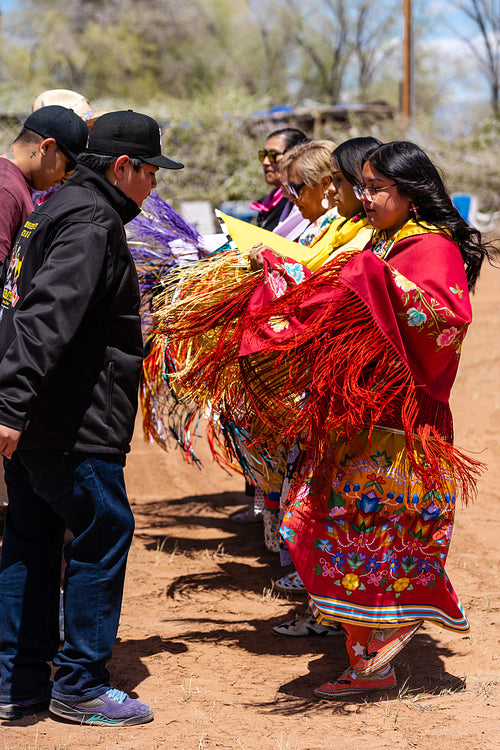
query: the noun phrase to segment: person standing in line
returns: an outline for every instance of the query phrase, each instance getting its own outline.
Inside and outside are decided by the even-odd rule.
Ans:
[[[3,456],[9,501],[0,564],[0,719],[14,719],[48,709],[54,714],[82,724],[135,725],[154,719],[151,707],[111,687],[107,667],[118,628],[127,556],[135,524],[125,491],[123,469],[133,431],[143,354],[137,272],[126,241],[124,225],[140,212],[140,206],[155,186],[157,168],[180,169],[183,165],[162,155],[159,125],[150,117],[130,110],[108,113],[97,119],[71,180],[34,211],[25,222],[15,244],[2,303],[0,325],[0,452]],[[74,535],[64,548],[66,567],[64,586],[64,642],[60,651],[58,619],[61,552],[66,528]],[[50,661],[56,669],[52,685]]]
[[[28,116],[21,131],[12,144],[0,156],[0,263],[4,263],[9,256],[18,232],[27,217],[33,210],[32,190],[45,191],[59,182],[74,169],[77,156],[85,147],[88,135],[88,127],[73,110],[57,105],[50,105],[38,109]]]
[[[267,136],[263,150],[259,150],[258,154],[263,170],[266,183],[271,187],[271,191],[265,196],[255,202],[250,203],[250,207],[258,212],[256,219],[257,225],[293,240],[297,239],[308,224],[308,220],[303,218],[298,210],[281,189],[280,167],[283,155],[296,145],[307,142],[311,140],[299,129],[288,127],[283,127],[272,132]]]

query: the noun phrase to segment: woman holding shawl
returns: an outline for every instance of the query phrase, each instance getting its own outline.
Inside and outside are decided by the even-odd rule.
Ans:
[[[479,232],[468,226],[455,209],[434,166],[419,147],[406,141],[382,145],[366,156],[362,184],[355,188],[375,234],[363,252],[342,259],[341,255],[249,319],[240,354],[247,388],[253,404],[267,403],[267,428],[280,428],[285,440],[299,433],[303,438],[301,460],[294,468],[281,531],[307,592],[313,613],[320,624],[343,623],[351,666],[339,677],[313,691],[317,697],[333,699],[347,695],[396,688],[396,677],[390,662],[426,620],[463,634],[470,626],[444,569],[451,536],[457,494],[465,501],[473,494],[480,465],[454,447],[449,395],[457,370],[461,344],[471,319],[469,296],[489,251]],[[281,364],[286,373],[277,384],[271,373]],[[280,336],[276,335],[276,320],[282,320]]]

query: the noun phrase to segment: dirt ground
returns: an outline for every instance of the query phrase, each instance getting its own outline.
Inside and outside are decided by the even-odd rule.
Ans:
[[[495,480],[500,468],[500,303],[500,271],[486,267],[473,300],[475,318],[467,338],[453,398],[457,444],[480,454],[490,467],[480,484],[478,500],[469,508],[459,507],[447,570],[471,622],[471,633],[463,636],[427,624],[394,662],[400,687],[390,693],[335,702],[313,700],[312,688],[338,675],[348,664],[341,638],[277,638],[270,633],[271,627],[305,607],[303,598],[287,598],[272,591],[272,581],[282,574],[277,556],[265,550],[262,525],[234,525],[229,514],[246,503],[241,476],[230,477],[209,461],[207,447],[202,445],[203,471],[185,465],[178,451],[166,454],[157,447],[144,443],[139,423],[125,475],[137,525],[129,562],[119,634],[110,667],[114,685],[153,705],[156,717],[151,724],[128,728],[82,727],[53,719],[47,714],[0,725],[0,750],[95,750],[128,749],[209,750],[220,748],[248,750],[385,750],[391,748],[430,750],[487,750],[500,747],[500,691],[498,687],[500,659],[499,569],[500,503]]]

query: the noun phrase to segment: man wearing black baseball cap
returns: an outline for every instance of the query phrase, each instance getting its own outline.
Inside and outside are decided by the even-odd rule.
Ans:
[[[126,242],[124,224],[139,213],[139,207],[156,183],[155,174],[159,166],[178,170],[182,165],[162,155],[158,123],[145,115],[128,111],[108,113],[97,119],[71,179],[29,216],[16,240],[0,310],[0,453],[6,458],[5,473],[9,499],[0,564],[0,719],[14,719],[44,710],[78,723],[131,726],[152,720],[154,711],[147,705],[110,686],[107,666],[118,628],[127,556],[135,526],[124,486],[123,469],[133,431],[143,350],[139,312],[139,290],[136,270]],[[66,528],[74,535],[65,548],[66,568],[64,588],[64,643],[60,650],[58,622],[60,557]],[[50,661],[56,669],[52,685]]]
[[[9,256],[16,235],[24,221],[33,209],[32,190],[47,190],[65,177],[74,168],[78,154],[85,149],[89,129],[77,114],[63,106],[51,105],[39,109],[27,118],[21,131],[13,143],[0,157],[0,264]]]

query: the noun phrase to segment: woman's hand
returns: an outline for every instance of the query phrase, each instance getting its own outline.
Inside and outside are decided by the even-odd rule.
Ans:
[[[252,247],[249,254],[250,264],[251,270],[256,271],[263,269],[264,263],[263,252],[268,250],[272,252],[272,248],[266,246],[261,243],[259,243]]]

